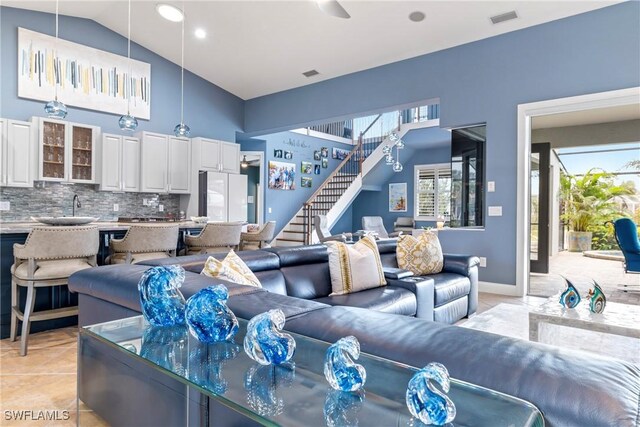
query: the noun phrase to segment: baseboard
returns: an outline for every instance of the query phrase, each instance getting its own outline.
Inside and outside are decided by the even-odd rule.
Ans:
[[[518,296],[517,290],[515,285],[511,285],[498,283],[479,281],[478,286],[479,292],[482,292],[496,294],[512,296]]]

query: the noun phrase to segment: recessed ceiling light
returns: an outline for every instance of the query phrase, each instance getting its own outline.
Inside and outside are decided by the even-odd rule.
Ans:
[[[182,11],[176,7],[168,4],[159,3],[156,7],[156,11],[164,18],[170,21],[175,22],[180,22],[184,19],[184,15]]]
[[[199,39],[205,39],[207,34],[205,30],[201,28],[197,28],[194,32],[195,37]]]
[[[413,22],[420,22],[424,20],[425,19],[425,15],[423,12],[419,11],[415,11],[411,13],[410,12],[409,19]]]

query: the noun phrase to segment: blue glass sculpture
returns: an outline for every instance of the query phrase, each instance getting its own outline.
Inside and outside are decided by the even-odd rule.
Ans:
[[[567,282],[567,287],[560,297],[560,304],[567,308],[571,309],[576,307],[580,303],[581,299],[580,295],[579,295],[578,291],[570,281],[565,278],[566,284]]]
[[[188,362],[188,330],[185,324],[165,327],[149,326],[143,333],[140,356],[159,365],[160,366],[172,371],[184,374],[187,370]]]
[[[326,427],[333,427],[358,426],[358,414],[362,407],[364,399],[364,390],[353,392],[347,392],[336,390],[329,390],[326,397],[323,411]]]
[[[127,113],[126,115],[121,116],[118,123],[121,130],[128,131],[132,132],[136,130],[138,126],[138,122],[136,118]]]
[[[258,315],[252,318],[247,325],[247,331],[244,340],[244,349],[248,356],[252,359],[263,365],[274,364],[280,364],[289,361],[293,356],[295,352],[296,344],[292,336],[281,331],[285,323],[285,316],[281,309],[275,309]]]
[[[46,103],[45,108],[44,107],[46,113],[50,118],[63,119],[67,116],[67,108],[65,104],[59,101],[56,96],[55,100],[50,101]]]
[[[246,371],[244,385],[247,395],[247,401],[252,410],[262,416],[274,417],[281,414],[284,410],[285,403],[279,392],[284,387],[290,387],[295,379],[295,365],[292,363],[285,363],[278,366],[271,365],[267,366],[255,364]]]
[[[590,289],[587,296],[590,299],[589,308],[592,313],[600,314],[604,311],[606,304],[606,298],[600,286],[594,281],[594,289]]]
[[[349,336],[339,340],[328,348],[324,361],[324,374],[331,387],[337,390],[346,391],[355,391],[361,389],[366,380],[366,373],[365,369],[362,365],[354,363],[353,360],[358,360],[360,353],[360,346],[358,340],[353,336]]]
[[[179,289],[184,281],[185,273],[183,267],[176,265],[169,266],[160,266],[154,267],[146,271],[138,283],[138,287],[143,315],[150,324],[156,326],[171,326],[185,323],[185,300]]]
[[[189,298],[186,304],[185,317],[191,333],[199,340],[207,343],[229,341],[234,337],[238,330],[238,322],[236,317],[232,311],[227,307],[226,302],[228,299],[228,289],[223,285],[215,285],[201,290]]]
[[[188,374],[189,380],[219,395],[224,395],[228,388],[228,382],[222,375],[224,363],[233,359],[241,352],[241,347],[233,342],[223,342],[208,344],[196,342],[192,342],[189,357],[189,369]]]
[[[410,381],[406,393],[406,403],[411,414],[423,423],[429,425],[443,425],[452,421],[456,415],[456,409],[454,404],[446,395],[450,387],[450,378],[447,370],[441,363],[430,363],[417,372]],[[437,388],[433,382],[438,383],[442,391]]]

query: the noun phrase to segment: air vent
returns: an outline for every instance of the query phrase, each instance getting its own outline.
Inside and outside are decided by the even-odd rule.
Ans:
[[[311,77],[318,75],[320,73],[316,70],[314,69],[302,73],[304,76],[308,78]]]
[[[490,17],[491,20],[493,24],[497,24],[503,22],[511,20],[518,18],[518,14],[514,11],[510,11],[510,12],[505,13],[498,15],[497,15]]]

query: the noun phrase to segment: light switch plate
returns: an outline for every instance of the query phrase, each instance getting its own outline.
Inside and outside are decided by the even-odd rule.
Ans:
[[[0,201],[0,211],[9,211],[10,209],[10,201]]]
[[[495,181],[488,181],[487,184],[487,191],[490,192],[495,192]]]
[[[164,206],[163,204],[159,204],[158,207],[159,211],[162,212],[164,211]]]
[[[143,199],[143,206],[148,206],[149,204],[149,203],[148,199],[144,198]]]
[[[502,206],[489,206],[488,209],[488,216],[502,216]]]
[[[254,196],[247,196],[247,203],[251,204],[254,203]]]
[[[272,209],[270,206],[268,209],[268,213],[271,214],[272,213]]]
[[[486,267],[487,265],[487,261],[486,257],[479,257],[480,263],[480,267]]]
[[[119,210],[119,204],[115,203],[113,205],[113,210],[114,212],[118,212]]]

